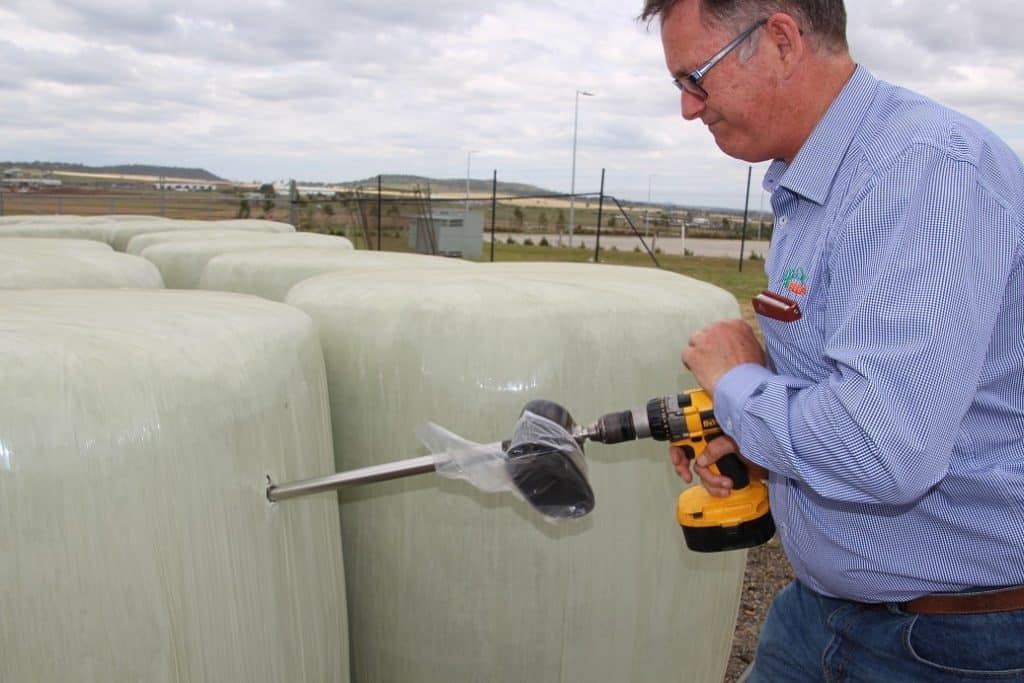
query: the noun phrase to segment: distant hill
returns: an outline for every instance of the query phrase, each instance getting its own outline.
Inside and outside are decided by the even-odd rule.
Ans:
[[[437,179],[414,175],[390,174],[382,174],[381,185],[386,189],[411,190],[418,186],[425,187],[429,184],[432,193],[461,193],[466,191],[466,178]],[[560,194],[531,184],[498,181],[497,186],[497,193],[505,195],[530,196],[542,196]],[[338,183],[344,186],[355,188],[371,189],[376,188],[378,180],[377,175],[366,179]],[[470,193],[489,193],[492,188],[492,182],[478,179],[470,179]]]
[[[37,161],[27,162],[5,161],[0,163],[0,167],[14,167],[39,171],[57,171],[69,173],[78,172],[82,173],[109,174],[131,176],[162,176],[200,181],[212,181],[227,182],[223,179],[204,169],[135,164],[104,166],[88,166],[83,164]]]

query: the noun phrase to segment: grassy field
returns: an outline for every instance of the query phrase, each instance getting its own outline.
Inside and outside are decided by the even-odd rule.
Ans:
[[[753,296],[768,286],[761,261],[746,261],[740,273],[736,259],[656,254],[662,268],[717,285],[733,294],[738,300],[744,318],[757,329],[756,318],[750,303]],[[496,242],[494,253],[494,261],[553,261],[590,262],[593,258],[593,249],[514,245]],[[641,267],[657,267],[646,253],[609,250],[601,250],[600,263]],[[486,261],[490,259],[490,244],[485,244],[481,260]]]

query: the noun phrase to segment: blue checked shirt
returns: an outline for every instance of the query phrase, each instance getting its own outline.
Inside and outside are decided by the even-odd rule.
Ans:
[[[771,470],[770,501],[782,542],[798,578],[820,594],[867,602],[896,602],[931,593],[1024,584],[1024,170],[1015,154],[983,126],[923,97],[881,81],[860,66],[790,165],[774,161],[765,177],[777,226],[765,265],[771,290],[799,302],[803,317],[792,323],[760,317],[770,369],[746,363],[725,374],[715,389],[716,417],[750,460]]]

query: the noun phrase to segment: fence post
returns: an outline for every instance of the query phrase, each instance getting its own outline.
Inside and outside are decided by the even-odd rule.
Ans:
[[[492,195],[491,210],[492,214],[491,221],[490,261],[494,263],[495,237],[496,213],[496,198],[497,176],[496,168],[493,172],[492,187]],[[2,209],[2,204],[0,204],[0,209]]]
[[[4,216],[4,193],[2,187],[0,187],[0,216]]]
[[[377,249],[379,252],[382,248],[382,175],[378,174],[377,182]]]
[[[746,189],[746,193],[744,215],[741,236],[741,244],[738,271],[742,272],[743,261],[745,242],[745,238],[748,216],[750,184],[751,185],[752,166],[748,166],[748,175]]]
[[[602,167],[601,178],[598,213],[597,218],[597,224],[594,261],[595,263],[599,263],[600,238],[602,214],[604,197],[605,173],[605,169]]]
[[[297,197],[298,193],[297,189],[296,180],[292,179],[289,186],[289,223],[297,229],[296,220],[296,211]]]

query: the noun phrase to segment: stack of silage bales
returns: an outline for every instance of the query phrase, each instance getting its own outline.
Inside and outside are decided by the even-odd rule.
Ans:
[[[744,568],[744,553],[698,554],[687,551],[673,511],[680,486],[661,443],[637,442],[628,445],[587,447],[597,506],[591,515],[575,522],[552,523],[512,495],[485,494],[462,482],[424,476],[342,490],[340,508],[348,590],[353,680],[402,683],[722,680]],[[330,273],[295,284],[285,301],[311,315],[319,328],[327,367],[337,466],[341,471],[416,455],[413,433],[417,425],[431,420],[475,442],[488,443],[507,438],[524,403],[539,398],[555,400],[582,422],[609,411],[642,405],[648,399],[695,385],[691,376],[680,373],[679,349],[691,332],[715,319],[738,315],[736,300],[720,289],[664,271],[598,266],[524,264],[520,267]]]
[[[45,683],[72,681],[309,682],[348,681],[347,632],[338,514],[333,499],[323,497],[288,506],[272,506],[264,496],[266,474],[297,479],[321,474],[331,467],[331,439],[322,354],[310,319],[296,309],[250,297],[210,292],[53,290],[0,292],[0,354],[4,359],[4,391],[0,393],[0,629],[0,680]]]
[[[736,300],[714,287],[663,271],[561,263],[492,265],[416,255],[355,251],[345,238],[308,234],[232,234],[233,226],[191,222],[136,220],[103,224],[107,241],[158,266],[168,286],[230,290],[288,302],[288,306],[221,292],[0,292],[1,352],[20,366],[7,399],[0,402],[0,547],[13,549],[0,560],[0,580],[10,593],[0,614],[0,652],[0,680],[349,680],[404,683],[722,680],[742,578],[744,553],[701,555],[687,551],[673,513],[680,487],[660,443],[586,447],[598,507],[584,519],[555,524],[510,494],[484,494],[468,484],[428,475],[344,490],[275,504],[264,498],[265,476],[279,483],[424,454],[414,437],[416,426],[430,420],[478,442],[506,439],[524,403],[537,397],[558,401],[582,422],[695,384],[680,368],[678,350],[692,331],[717,318],[737,316]]]
[[[81,239],[7,237],[0,239],[0,289],[67,288],[162,288],[163,282],[159,270],[148,260],[135,256],[114,252],[106,243]]]

